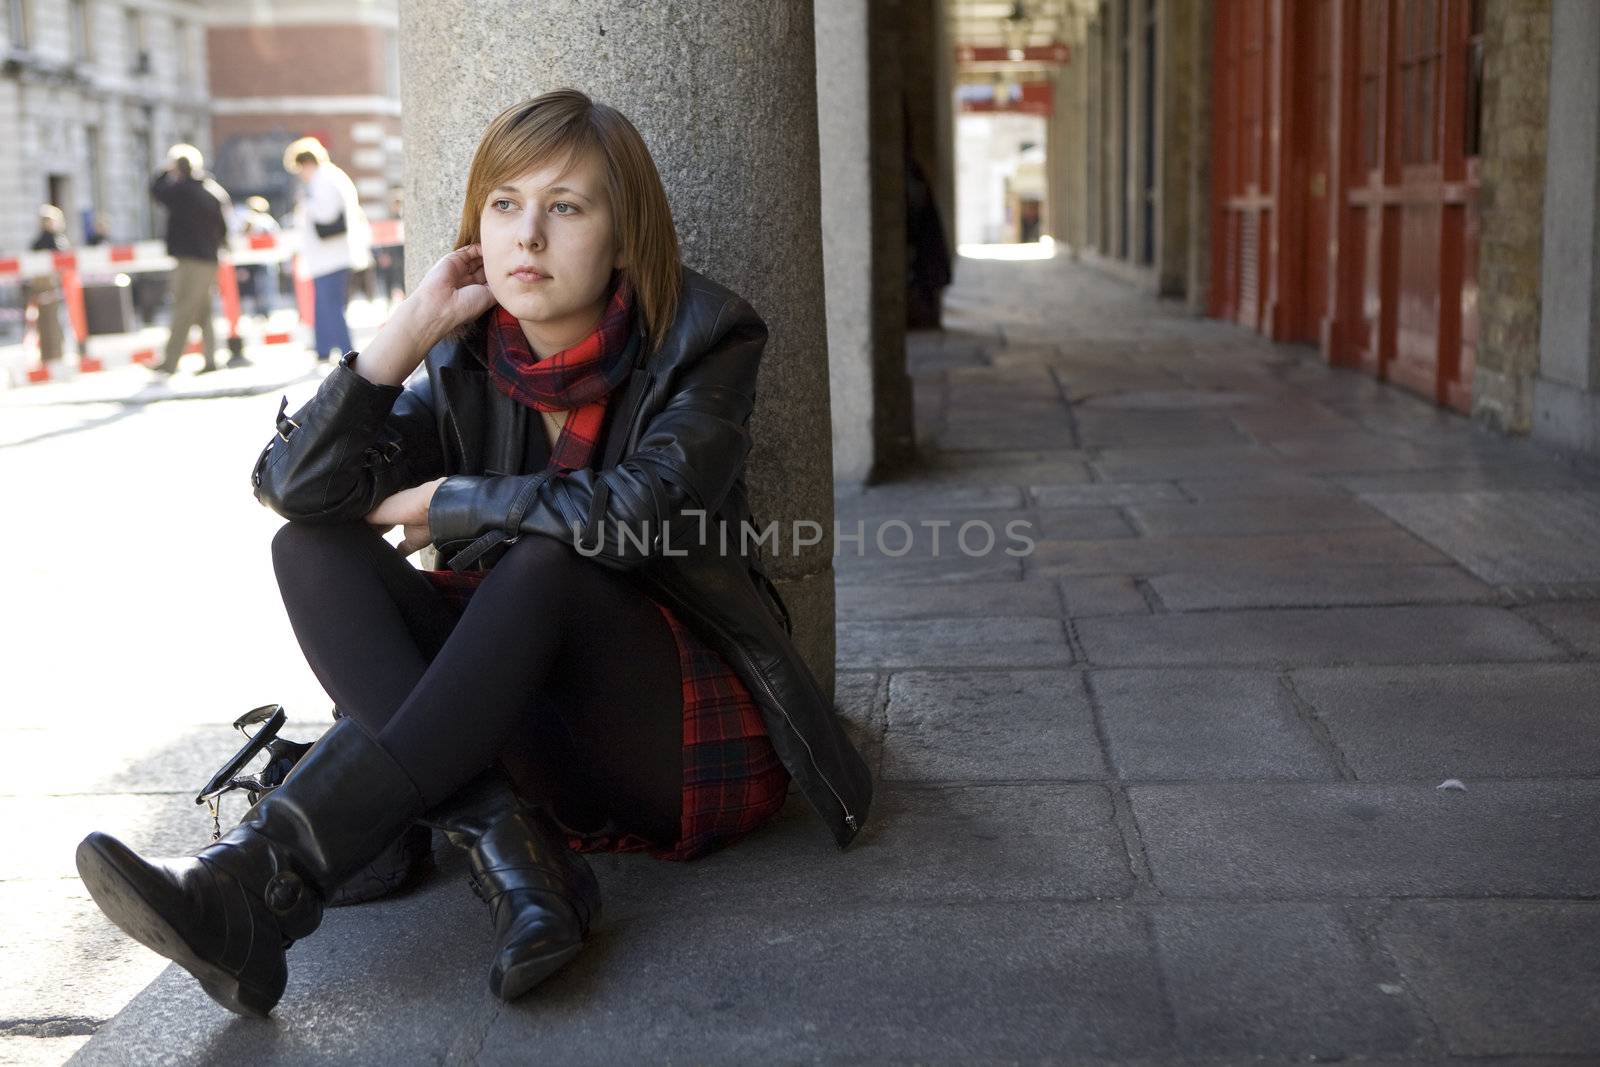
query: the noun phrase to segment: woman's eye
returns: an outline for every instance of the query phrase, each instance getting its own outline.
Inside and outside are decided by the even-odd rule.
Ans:
[[[576,213],[575,206],[567,202],[558,202],[553,204],[551,210],[559,215],[564,215]]]
[[[513,206],[510,200],[503,198],[494,200],[491,206],[498,211],[503,211],[508,210]]]

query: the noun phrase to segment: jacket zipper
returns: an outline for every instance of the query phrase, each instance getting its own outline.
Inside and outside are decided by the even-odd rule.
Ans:
[[[716,623],[706,618],[703,613],[689,609],[696,615],[702,618],[723,638],[725,643],[735,648],[748,667],[750,675],[756,679],[758,684],[784,717],[792,732],[806,748],[808,756],[818,779],[822,781],[834,797],[843,812],[846,825],[853,831],[859,830],[859,823],[836,788],[822,771],[816,759],[814,751],[805,737],[798,729],[786,709],[741,644],[733,639]]]

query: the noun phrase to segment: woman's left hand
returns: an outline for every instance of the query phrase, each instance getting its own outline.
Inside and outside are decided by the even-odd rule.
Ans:
[[[428,512],[432,497],[444,478],[439,478],[391,495],[378,504],[365,518],[366,523],[386,529],[399,525],[403,526],[405,536],[401,546],[402,554],[408,555],[429,543],[431,539],[428,523]]]

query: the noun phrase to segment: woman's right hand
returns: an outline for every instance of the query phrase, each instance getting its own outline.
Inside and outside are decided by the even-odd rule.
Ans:
[[[416,288],[403,299],[353,365],[360,375],[378,384],[401,385],[425,357],[430,349],[457,328],[487,311],[496,302],[487,285],[480,245],[463,246],[443,257],[430,268]]]
[[[416,318],[413,326],[421,330],[430,347],[460,326],[478,317],[493,305],[494,299],[487,285],[481,247],[474,244],[453,251],[435,263],[400,306]]]

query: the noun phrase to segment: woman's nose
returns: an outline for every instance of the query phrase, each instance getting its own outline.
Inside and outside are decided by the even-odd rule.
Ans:
[[[519,235],[519,245],[528,249],[536,249],[542,247],[543,239],[541,220],[538,212],[528,212],[522,223]]]

